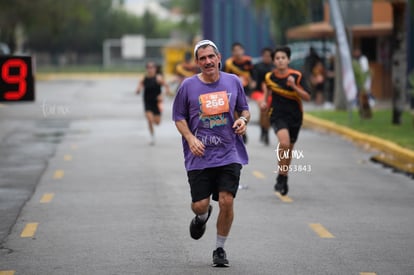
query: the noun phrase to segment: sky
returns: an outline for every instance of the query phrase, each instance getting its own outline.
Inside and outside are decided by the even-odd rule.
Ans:
[[[169,19],[178,21],[182,18],[178,17],[175,17],[166,9],[161,6],[160,5],[157,0],[125,0],[125,6],[128,11],[135,14],[139,16],[142,16],[145,10],[149,10],[151,13],[156,14],[159,18],[164,19]]]
[[[126,0],[125,1],[126,4],[132,3],[130,4],[135,3],[142,3],[149,2],[149,1],[149,0]],[[150,0],[150,1],[153,1],[155,0]]]

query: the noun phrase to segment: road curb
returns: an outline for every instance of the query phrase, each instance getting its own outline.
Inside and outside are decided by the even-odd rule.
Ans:
[[[309,114],[305,113],[303,123],[304,127],[315,129],[321,129],[338,134],[339,134],[348,138],[355,142],[366,144],[370,147],[379,151],[379,153],[371,158],[372,160],[406,173],[414,177],[414,151],[400,146],[393,142],[379,138],[378,137],[356,131],[350,128],[337,124],[333,122],[318,118]]]

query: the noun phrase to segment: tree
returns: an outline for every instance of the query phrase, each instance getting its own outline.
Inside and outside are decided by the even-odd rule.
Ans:
[[[392,45],[392,73],[393,107],[392,124],[401,125],[401,119],[405,104],[405,100],[407,77],[407,36],[405,20],[405,16],[408,10],[407,1],[401,0],[391,0],[393,9],[393,16],[394,20],[393,24]]]
[[[155,15],[147,11],[141,18],[131,14],[122,8],[122,0],[115,1],[111,0],[35,0],[0,0],[0,41],[8,44],[14,53],[16,46],[16,41],[21,39],[17,39],[16,34],[23,33],[25,44],[25,49],[40,52],[47,52],[57,55],[65,52],[84,53],[96,53],[101,51],[103,40],[110,38],[119,38],[126,34],[142,34],[149,38],[167,37],[175,29],[182,30],[183,33],[197,33],[200,29],[200,22],[189,20],[191,14],[198,13],[199,1],[185,0],[178,0],[164,1],[168,5],[180,7],[188,16],[181,22],[159,21]]]
[[[273,19],[273,23],[275,28],[275,36],[277,41],[280,41],[280,44],[284,44],[286,40],[284,33],[288,28],[308,22],[310,15],[310,5],[313,4],[314,0],[288,0],[290,1],[282,0],[254,0],[255,6],[259,9],[264,9],[270,12]]]
[[[0,41],[7,43],[10,47],[13,52],[16,47],[16,29],[20,26],[24,24],[24,19],[30,16],[26,4],[26,0],[18,0],[12,1],[4,0],[0,0]]]
[[[167,7],[171,9],[175,7],[176,7],[180,8],[185,15],[191,15],[199,13],[201,8],[201,1],[187,0],[168,0],[166,1],[162,1]]]
[[[6,41],[14,50],[16,38],[16,28],[21,26],[24,30],[27,45],[32,49],[39,49],[53,52],[62,51],[80,44],[79,34],[84,32],[95,22],[97,18],[107,15],[111,8],[112,0],[73,0],[69,1],[39,0],[34,1],[26,0],[18,0],[14,1],[0,0],[0,39]],[[94,37],[89,34],[84,38]]]
[[[111,0],[102,1],[98,0],[76,0],[66,1],[44,0],[38,0],[36,1],[31,1],[31,6],[32,14],[26,25],[28,36],[28,44],[31,49],[54,52],[54,53],[73,49],[78,49],[83,45],[87,45],[100,33],[89,33],[85,34],[91,27],[96,20],[108,13],[111,7]]]
[[[175,31],[181,32],[181,36],[185,39],[191,41],[196,35],[200,34],[201,26],[201,19],[200,15],[201,11],[201,1],[187,0],[166,0],[161,2],[170,10],[177,9],[184,15],[184,18],[174,27]]]
[[[147,10],[144,14],[142,19],[143,29],[143,35],[146,37],[150,38],[154,38],[155,34],[156,27],[157,23],[157,20],[155,16]]]

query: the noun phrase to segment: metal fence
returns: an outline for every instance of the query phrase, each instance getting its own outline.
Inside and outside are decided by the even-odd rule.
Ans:
[[[103,52],[91,53],[86,53],[68,52],[52,54],[45,52],[32,52],[30,54],[36,57],[36,66],[52,67],[79,66],[102,66],[103,69],[109,69],[114,67],[121,68],[129,68],[144,67],[144,64],[150,60],[160,64],[164,64],[165,57],[164,54],[164,46],[171,40],[167,39],[145,39],[145,55],[143,58],[127,59],[122,57],[121,39],[111,39],[104,41],[102,51]]]
[[[104,41],[103,45],[103,49],[102,62],[104,69],[113,66],[142,66],[150,60],[160,64],[164,64],[164,55],[163,50],[170,40],[168,39],[145,39],[145,54],[144,58],[126,59],[122,57],[122,48],[121,39],[110,39]]]

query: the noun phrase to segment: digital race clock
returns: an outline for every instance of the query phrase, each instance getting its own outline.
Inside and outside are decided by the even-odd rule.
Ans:
[[[0,56],[0,102],[30,101],[34,101],[35,97],[34,88],[34,81],[32,65],[32,61],[30,56],[11,56],[8,55],[4,56]]]

